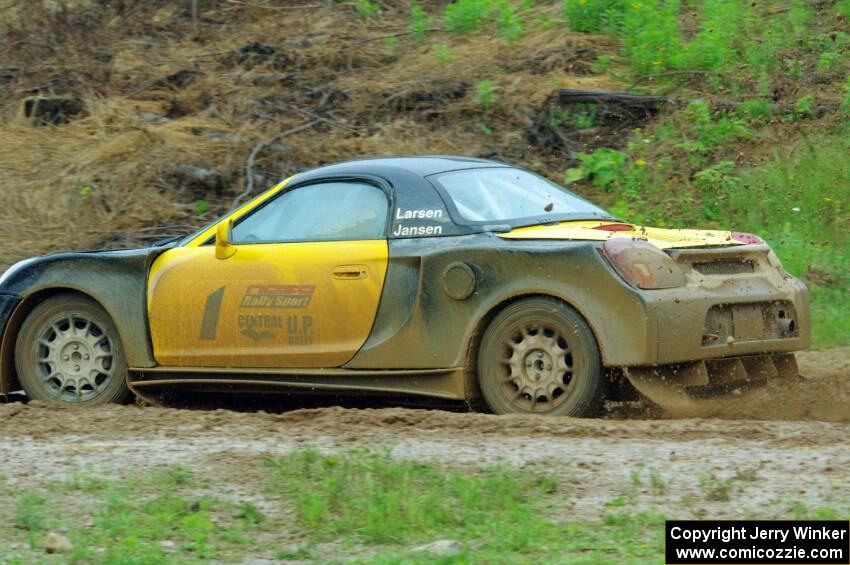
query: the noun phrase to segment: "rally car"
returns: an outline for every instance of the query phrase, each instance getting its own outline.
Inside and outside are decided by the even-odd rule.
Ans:
[[[772,250],[755,235],[724,231],[655,229],[628,224],[543,177],[503,163],[462,157],[400,157],[356,160],[298,173],[192,235],[144,249],[66,253],[29,259],[12,266],[0,279],[0,394],[22,389],[33,399],[89,405],[123,401],[133,392],[143,396],[170,390],[297,391],[424,395],[485,405],[494,412],[581,416],[594,414],[618,377],[648,396],[682,402],[740,385],[797,375],[793,352],[808,347],[810,326],[806,286],[786,273]]]

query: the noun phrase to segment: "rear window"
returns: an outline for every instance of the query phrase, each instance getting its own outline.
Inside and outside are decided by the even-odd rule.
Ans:
[[[507,167],[469,169],[442,173],[430,177],[442,190],[448,198],[462,223],[472,224],[502,222],[512,224],[539,221],[551,221],[573,219],[612,219],[609,213],[560,186],[544,178],[520,169]]]

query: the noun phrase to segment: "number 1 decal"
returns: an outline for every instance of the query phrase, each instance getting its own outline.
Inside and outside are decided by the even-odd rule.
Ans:
[[[206,302],[200,335],[200,340],[214,340],[216,336],[218,319],[220,315],[221,305],[225,287],[221,287],[208,296]]]

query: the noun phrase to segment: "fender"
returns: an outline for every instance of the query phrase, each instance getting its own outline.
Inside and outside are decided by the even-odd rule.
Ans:
[[[362,369],[420,369],[464,366],[473,336],[502,305],[518,297],[539,294],[560,298],[573,307],[584,317],[596,336],[605,366],[626,366],[655,357],[656,326],[647,316],[647,306],[641,295],[622,281],[599,254],[597,242],[579,241],[575,242],[534,240],[509,242],[492,234],[478,234],[458,237],[391,240],[389,267],[383,296],[370,338],[346,367]],[[456,265],[465,265],[474,276],[474,289],[467,297],[459,298],[450,296],[453,292],[447,288],[446,272]]]
[[[17,302],[0,321],[3,332],[0,348],[0,393],[7,393],[18,389],[14,363],[15,340],[20,326],[33,307],[47,297],[63,291],[75,291],[88,296],[100,304],[112,318],[118,330],[128,365],[139,367],[152,367],[156,365],[151,349],[146,308],[146,282],[152,260],[171,246],[162,246],[129,250],[93,252],[64,253],[29,259],[13,265],[0,279],[0,294],[8,298],[7,302]]]

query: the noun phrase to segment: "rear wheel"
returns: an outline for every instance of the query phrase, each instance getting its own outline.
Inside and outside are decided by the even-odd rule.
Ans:
[[[478,352],[478,380],[486,403],[496,414],[521,413],[582,417],[596,415],[601,405],[605,388],[604,377],[598,347],[592,332],[584,320],[575,310],[556,299],[541,297],[524,299],[513,303],[497,314],[485,331]]]
[[[15,359],[19,381],[30,398],[81,405],[96,405],[127,400],[130,393],[126,381],[127,367],[117,330],[109,315],[95,302],[83,296],[72,294],[62,294],[50,298],[35,307],[26,319],[17,337]]]

